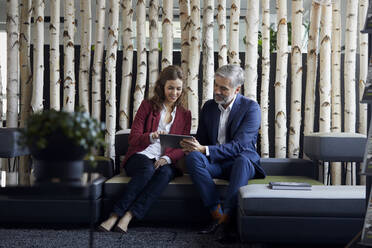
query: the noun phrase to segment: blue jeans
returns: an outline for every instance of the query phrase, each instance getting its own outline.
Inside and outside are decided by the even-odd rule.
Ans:
[[[136,219],[142,219],[152,204],[160,195],[171,180],[175,177],[176,169],[169,164],[167,164],[155,170],[154,165],[154,160],[150,159],[146,156],[141,154],[135,154],[126,162],[125,169],[128,176],[132,177],[126,188],[124,195],[115,203],[113,210],[117,215],[122,216],[124,215],[126,211],[130,211]]]
[[[248,184],[248,180],[254,177],[255,173],[255,169],[250,160],[242,156],[238,156],[233,159],[224,161],[220,163],[210,163],[207,157],[199,152],[195,151],[190,153],[186,156],[186,164],[189,175],[190,174],[191,178],[197,189],[205,206],[210,208],[220,203],[220,197],[216,188],[213,178],[227,179],[229,182],[226,192],[225,199],[223,206],[224,211],[228,213],[235,210],[237,203],[237,197],[239,188]]]

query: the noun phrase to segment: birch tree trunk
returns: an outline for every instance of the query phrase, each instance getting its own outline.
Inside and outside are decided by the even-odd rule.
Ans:
[[[262,62],[262,72],[260,100],[261,100],[261,131],[260,135],[261,141],[261,157],[265,158],[269,157],[269,135],[268,131],[269,125],[268,120],[269,98],[270,69],[270,0],[262,0]]]
[[[230,20],[229,41],[229,49],[228,53],[229,61],[230,64],[240,64],[239,53],[239,28],[240,8],[240,0],[231,0],[230,16]]]
[[[214,0],[204,0],[203,13],[203,65],[204,63],[203,70],[203,86],[202,105],[208,100],[213,98],[214,73],[214,41],[213,37],[214,15]]]
[[[173,0],[163,0],[162,17],[162,40],[163,38],[162,47],[162,69],[170,65],[172,65],[173,61]]]
[[[4,98],[3,89],[2,72],[2,68],[0,63],[0,127],[3,127],[4,116],[3,107],[3,102]],[[3,167],[2,166],[2,159],[0,159],[0,171]],[[1,56],[0,58],[1,60]]]
[[[107,44],[106,63],[106,88],[105,86],[106,92],[106,102],[105,106],[106,114],[106,127],[105,144],[106,142],[105,156],[114,159],[115,157],[115,142],[116,120],[116,63],[117,57],[118,37],[119,15],[119,0],[110,0],[109,19],[109,24]]]
[[[76,82],[75,80],[74,63],[75,65],[74,56],[74,46],[75,22],[75,13],[74,0],[65,0],[64,23],[64,31],[63,35],[64,45],[64,88],[63,109],[66,111],[73,112],[75,105],[75,86]]]
[[[24,127],[27,120],[30,114],[31,110],[32,82],[32,77],[30,57],[30,49],[31,27],[30,27],[32,11],[32,0],[22,0],[20,4],[20,34],[19,38],[20,62],[21,104],[20,109],[21,109],[20,118],[20,127]],[[30,169],[29,156],[21,156],[20,159],[18,174],[19,178],[19,185],[28,185],[30,181]],[[0,116],[0,122],[2,122],[2,118]],[[2,87],[0,84],[0,88]]]
[[[141,103],[144,98],[145,88],[146,84],[147,70],[146,72],[147,66],[146,41],[145,32],[146,10],[145,0],[138,0],[137,3],[136,9],[137,43],[137,70],[136,85],[134,93],[133,116],[133,120]]]
[[[121,91],[120,96],[120,108],[119,125],[121,129],[128,129],[130,120],[130,97],[132,81],[133,54],[133,44],[131,39],[132,35],[132,21],[133,15],[132,0],[126,0],[122,2],[122,11],[123,25],[122,29],[123,47],[122,75]]]
[[[91,0],[80,0],[80,13],[82,22],[81,27],[81,47],[80,51],[79,84],[79,106],[85,111],[89,113],[89,79],[90,71],[91,49],[91,41],[92,23],[91,4]]]
[[[188,66],[189,60],[188,60],[190,44],[189,38],[190,24],[190,0],[179,0],[180,17],[181,33],[181,67],[183,72],[184,78],[184,82],[187,82],[187,76]]]
[[[199,70],[200,56],[200,0],[191,0],[191,11],[190,34],[191,45],[190,47],[188,75],[187,79],[188,81],[187,85],[188,93],[187,91],[188,101],[188,105],[191,112],[192,116],[191,130],[196,130],[198,123],[198,80],[199,76],[198,74]]]
[[[322,5],[321,16],[321,22],[320,45],[320,76],[319,89],[320,103],[319,126],[319,132],[330,132],[331,130],[331,69],[331,43],[332,21],[332,5],[330,0],[329,3]],[[327,184],[328,167],[328,163],[324,163],[323,174],[323,183]]]
[[[332,69],[332,79],[331,98],[332,102],[331,107],[331,114],[332,118],[331,123],[332,124],[331,128],[332,132],[341,132],[341,27],[340,0],[335,0],[332,5]],[[341,162],[332,162],[331,165],[331,177],[333,185],[341,185]]]
[[[291,61],[291,107],[289,135],[288,148],[288,156],[291,158],[298,158],[300,151],[300,139],[301,117],[302,95],[302,38],[303,8],[303,0],[296,0],[292,2],[292,22]]]
[[[6,85],[7,93],[7,102],[6,125],[8,127],[18,127],[18,102],[19,94],[18,90],[19,86],[19,16],[18,12],[19,10],[18,1],[11,0],[7,0],[7,87]]]
[[[20,6],[21,19],[20,20],[20,34],[19,38],[20,64],[21,100],[21,110],[20,127],[24,127],[29,115],[30,115],[31,108],[30,108],[32,92],[32,77],[30,57],[30,47],[31,29],[30,22],[31,24],[32,4],[32,0],[22,0]]]
[[[31,103],[31,107],[33,112],[43,111],[43,98],[44,76],[44,13],[45,5],[44,0],[35,0],[34,3],[34,18],[35,22],[34,27],[34,42],[33,63],[34,67],[33,72],[33,89]]]
[[[359,77],[359,100],[361,100],[363,96],[366,83],[367,79],[368,69],[368,34],[362,33],[359,32],[359,66],[360,70]],[[359,126],[358,132],[367,135],[367,113],[368,105],[364,103],[359,103],[359,119],[358,128]],[[360,0],[359,5],[359,30],[364,29],[365,22],[367,14],[368,8],[368,0]],[[365,176],[360,176],[360,185],[366,185],[366,180]]]
[[[288,47],[287,17],[287,0],[276,0],[277,8],[277,21],[278,25],[277,32],[277,59],[276,66],[275,93],[275,154],[276,158],[286,158],[286,138],[287,134],[286,121],[286,83],[287,79]]]
[[[92,72],[92,117],[100,121],[101,119],[101,85],[103,58],[104,44],[105,22],[105,18],[106,0],[96,0],[96,20],[95,37],[94,54]]]
[[[60,82],[61,84],[60,75],[60,54],[59,50],[60,28],[60,0],[51,0],[50,2],[51,20],[49,28],[50,34],[50,108],[59,111],[60,109]]]
[[[251,99],[256,101],[257,87],[257,82],[258,74],[257,76],[258,44],[258,38],[259,16],[259,5],[256,0],[247,0],[247,13],[245,18],[246,24],[246,43],[245,66],[245,77],[246,79],[244,85],[244,95]]]
[[[308,135],[314,131],[314,120],[315,98],[315,90],[317,70],[318,44],[319,31],[320,21],[320,17],[321,11],[319,3],[313,1],[311,6],[310,17],[310,25],[308,41],[307,60],[306,88],[305,102],[304,129],[304,135]]]
[[[159,44],[158,34],[159,30],[158,29],[159,4],[159,0],[150,0],[149,15],[150,30],[149,49],[149,97],[152,97],[155,85],[155,83],[158,77],[159,71],[159,53],[158,42]]]
[[[356,116],[356,100],[355,85],[356,81],[355,74],[355,70],[357,42],[357,32],[358,4],[351,0],[347,0],[345,40],[345,50],[344,73],[345,90],[344,123],[344,128],[345,132],[355,132]],[[347,163],[346,182],[347,185],[354,184],[356,183],[355,164]]]
[[[218,0],[218,4],[217,9],[218,13],[217,13],[218,33],[218,44],[219,48],[218,57],[218,67],[220,67],[227,64],[227,52],[226,31],[226,0]]]

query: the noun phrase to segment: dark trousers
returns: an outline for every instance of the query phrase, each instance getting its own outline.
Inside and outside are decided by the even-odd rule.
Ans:
[[[125,169],[128,176],[132,177],[126,188],[124,195],[115,203],[113,211],[120,216],[124,215],[126,211],[130,211],[136,219],[142,219],[152,204],[160,195],[171,180],[175,177],[176,169],[169,164],[167,164],[155,170],[154,165],[154,160],[150,159],[146,156],[141,154],[135,154],[126,162]]]
[[[237,203],[237,197],[239,188],[248,184],[248,180],[254,177],[255,173],[255,169],[250,160],[242,156],[238,156],[233,159],[219,163],[210,163],[207,157],[202,153],[194,151],[190,153],[186,156],[186,164],[188,172],[200,195],[203,202],[206,207],[213,207],[220,203],[220,197],[216,188],[213,178],[219,178],[228,180],[229,184],[227,188],[223,208],[225,212],[229,213],[235,210]]]

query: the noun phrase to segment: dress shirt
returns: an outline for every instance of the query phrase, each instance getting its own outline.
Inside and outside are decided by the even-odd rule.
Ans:
[[[236,94],[233,99],[229,105],[225,108],[221,105],[223,104],[218,104],[218,107],[220,111],[220,118],[219,123],[217,140],[218,144],[225,144],[226,142],[226,133],[227,123],[231,110],[236,98]],[[209,156],[209,148],[207,145],[206,150],[206,156]]]
[[[146,148],[146,149],[141,152],[138,152],[138,154],[141,154],[146,156],[151,159],[160,160],[158,159],[163,158],[167,161],[168,165],[172,163],[171,159],[167,156],[161,156],[162,152],[161,148],[160,139],[153,139],[152,137],[152,133],[150,133],[150,142],[153,143]],[[173,123],[175,118],[176,110],[177,107],[175,107],[171,114],[171,120],[169,123],[165,123],[166,109],[165,105],[164,104],[160,114],[161,115],[157,131],[159,132],[162,131],[167,134],[168,134]]]

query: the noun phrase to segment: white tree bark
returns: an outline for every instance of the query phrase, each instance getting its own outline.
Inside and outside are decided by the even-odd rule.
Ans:
[[[92,117],[100,121],[101,119],[101,86],[102,72],[103,58],[104,44],[105,22],[105,18],[106,0],[96,0],[96,20],[95,37],[94,54],[92,72]]]
[[[19,18],[18,9],[19,11],[18,1],[8,0],[7,1],[7,61],[7,101],[6,126],[9,127],[18,127],[18,102],[19,94],[18,90],[19,86]]]
[[[361,100],[364,93],[367,78],[368,70],[368,34],[360,33],[359,31],[359,66],[360,70],[359,75],[359,100]],[[359,103],[359,117],[358,132],[363,134],[367,134],[367,109],[368,105],[364,103]],[[364,29],[365,22],[368,9],[368,0],[360,0],[359,5],[359,30]],[[366,181],[365,176],[361,176],[360,181],[360,185],[365,185]]]
[[[4,98],[3,89],[2,72],[2,68],[0,63],[0,127],[3,127],[4,116],[3,107],[3,102]],[[2,169],[2,161],[0,158],[0,169]]]
[[[306,86],[305,100],[304,131],[304,135],[308,135],[314,131],[314,120],[315,98],[315,90],[317,70],[318,44],[319,33],[320,19],[321,9],[319,4],[313,0],[310,13],[310,25],[308,41],[307,60]]]
[[[292,3],[292,20],[291,63],[291,107],[289,135],[288,148],[288,156],[291,158],[298,158],[300,150],[300,135],[301,121],[302,89],[302,34],[303,12],[304,12],[303,5],[303,0],[293,0]]]
[[[220,67],[227,64],[227,55],[226,26],[226,0],[218,0],[218,4],[217,9],[218,13],[217,13],[218,33],[218,44],[219,48],[218,57],[218,67]]]
[[[319,132],[331,132],[331,44],[332,22],[332,5],[329,0],[329,3],[322,5],[321,22],[320,45],[320,76],[319,89],[320,103],[319,126]],[[328,163],[324,163],[323,174],[323,183],[327,184],[328,167]]]
[[[355,74],[356,66],[355,68],[356,60],[357,38],[358,3],[357,5],[354,0],[347,0],[346,19],[345,42],[345,51],[344,72],[345,92],[344,121],[344,128],[345,132],[355,132],[356,116],[356,97],[355,86],[356,81]],[[355,164],[347,163],[346,184],[350,185],[351,183],[356,184]]]
[[[189,36],[190,18],[190,0],[179,0],[180,17],[181,33],[181,66],[183,73],[184,78],[184,82],[187,82],[187,76],[188,66],[189,60],[188,60],[190,44]]]
[[[31,26],[32,4],[32,0],[22,0],[20,6],[21,19],[20,20],[20,34],[19,38],[20,64],[21,101],[21,111],[20,126],[24,127],[29,115],[30,115],[31,110],[30,106],[31,102],[32,90],[32,77],[30,57],[30,50]]]
[[[188,101],[188,105],[191,112],[192,116],[191,130],[196,130],[198,125],[198,81],[199,75],[198,77],[200,58],[200,0],[191,0],[191,11],[190,34],[191,45],[190,47],[188,75],[187,79],[188,81],[187,85],[188,93],[187,91]]]
[[[130,121],[130,97],[132,81],[133,54],[133,44],[131,39],[132,35],[132,22],[133,15],[132,0],[126,0],[122,2],[122,12],[123,24],[122,28],[123,48],[122,74],[121,90],[120,97],[120,106],[119,125],[121,129],[128,129]]]
[[[331,128],[332,132],[341,132],[341,68],[341,17],[340,0],[335,0],[332,5],[332,69],[332,79],[331,98],[332,102],[331,107],[331,114],[332,118],[331,123],[332,124]],[[331,165],[331,181],[333,185],[341,185],[341,170],[342,170],[340,162],[332,162]]]
[[[214,73],[214,41],[213,37],[214,15],[214,0],[204,0],[203,13],[203,50],[202,48],[203,54],[203,84],[202,105],[208,100],[213,98]]]
[[[60,54],[59,50],[60,30],[60,0],[51,0],[50,3],[51,19],[49,27],[50,37],[50,60],[49,58],[50,64],[50,109],[60,110],[60,85],[61,81],[60,76]]]
[[[151,0],[150,2],[149,13],[150,32],[149,47],[149,91],[148,93],[149,97],[152,97],[155,85],[155,83],[158,77],[159,71],[159,49],[158,44],[159,42],[158,35],[159,30],[158,26],[159,6],[159,1],[157,0]]]
[[[269,157],[269,135],[268,131],[269,125],[268,120],[269,98],[270,69],[270,0],[262,0],[262,62],[262,72],[260,100],[261,100],[261,131],[260,135],[261,141],[261,157],[265,158]]]
[[[64,85],[63,108],[66,111],[73,112],[75,105],[75,83],[76,85],[74,66],[75,62],[74,57],[74,36],[76,27],[75,26],[75,13],[74,0],[65,0],[64,19],[64,31],[63,35],[64,45]]]
[[[33,72],[33,87],[31,103],[31,107],[33,112],[43,111],[43,98],[44,76],[44,13],[45,5],[44,0],[38,0],[33,2],[34,6],[33,5],[34,11],[34,31],[33,35],[34,41],[33,63],[34,67]]]
[[[92,23],[91,0],[80,0],[80,14],[82,22],[81,25],[81,44],[80,55],[79,78],[79,106],[85,111],[89,114],[89,79],[90,71],[91,49],[91,43]]]
[[[229,41],[229,49],[228,53],[229,61],[230,64],[240,64],[239,53],[239,28],[240,8],[240,0],[231,0],[230,16],[230,20]]]
[[[106,127],[105,144],[106,142],[105,156],[114,159],[115,157],[115,143],[116,121],[116,63],[117,57],[118,37],[119,15],[119,0],[110,0],[109,4],[109,24],[107,44],[106,63],[106,85],[105,89],[106,93],[106,102],[105,106],[106,114]]]
[[[162,69],[163,69],[168,66],[173,64],[173,0],[163,0],[162,15],[162,41],[163,39],[162,46]]]
[[[137,3],[136,9],[137,43],[137,70],[136,85],[134,93],[133,115],[133,119],[134,118],[141,103],[144,98],[145,89],[146,83],[147,71],[146,73],[147,66],[146,43],[145,31],[146,11],[146,7],[145,0],[138,0]]]
[[[286,121],[287,116],[286,113],[286,90],[288,55],[288,45],[287,22],[287,0],[276,0],[277,10],[277,21],[278,25],[277,32],[277,59],[276,66],[275,93],[275,156],[278,158],[286,158],[286,138],[287,134]]]
[[[259,5],[256,0],[247,0],[247,13],[245,18],[246,24],[246,43],[245,66],[245,76],[244,91],[244,95],[253,100],[256,100],[257,96],[257,80],[258,76],[257,72],[258,52],[258,38],[259,16]]]
[[[19,38],[20,62],[19,60],[20,66],[21,100],[20,107],[21,111],[20,116],[20,127],[24,127],[29,116],[31,112],[32,81],[32,77],[30,57],[30,47],[31,29],[32,1],[30,0],[22,0],[20,4],[20,34]],[[28,185],[30,176],[30,169],[29,156],[20,156],[20,161],[18,173],[19,183],[21,185]],[[2,118],[0,116],[0,122],[2,122]],[[2,108],[2,104],[0,104],[0,108]],[[1,84],[0,88],[2,88]]]

